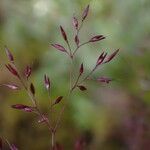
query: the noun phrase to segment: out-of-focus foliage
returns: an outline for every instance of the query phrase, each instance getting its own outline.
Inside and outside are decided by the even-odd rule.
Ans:
[[[36,91],[39,102],[43,109],[47,109],[49,102],[48,97],[43,85],[43,76],[46,72],[50,77],[52,81],[52,97],[55,98],[59,95],[64,95],[68,89],[68,78],[69,61],[67,57],[50,46],[50,44],[57,42],[64,44],[59,31],[59,25],[63,26],[71,39],[73,32],[71,20],[74,14],[78,16],[86,5],[90,3],[90,14],[88,17],[81,33],[83,42],[94,34],[102,34],[108,37],[104,41],[91,45],[85,46],[78,54],[74,66],[74,70],[78,70],[80,64],[82,59],[87,72],[91,69],[101,51],[105,50],[109,52],[116,49],[120,48],[119,56],[111,63],[102,67],[95,73],[94,78],[101,76],[108,76],[115,80],[111,83],[106,85],[92,82],[86,82],[88,91],[84,93],[76,90],[70,101],[69,106],[66,111],[61,126],[56,137],[68,150],[70,150],[76,138],[81,135],[85,136],[89,144],[89,148],[93,150],[114,150],[127,149],[146,150],[150,136],[149,121],[147,117],[149,113],[150,101],[150,61],[150,21],[149,17],[150,11],[150,1],[148,0],[52,0],[0,0],[0,83],[17,82],[6,70],[4,65],[7,61],[3,46],[6,45],[10,48],[14,55],[18,65],[22,70],[26,65],[31,64],[33,69],[33,74],[32,79],[35,83]],[[48,149],[50,140],[46,128],[42,125],[38,125],[36,117],[31,115],[13,110],[10,107],[11,104],[20,103],[28,104],[28,98],[24,91],[12,93],[10,90],[0,87],[0,134],[2,134],[10,140],[15,142],[21,150],[31,149],[34,150]],[[61,105],[56,108],[59,110]]]

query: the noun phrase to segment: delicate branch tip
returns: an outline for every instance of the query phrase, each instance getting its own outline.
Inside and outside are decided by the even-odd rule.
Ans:
[[[76,17],[73,17],[73,25],[76,30],[78,30],[78,21]]]
[[[10,106],[15,109],[22,110],[26,112],[33,112],[34,111],[33,107],[21,104],[17,104]]]
[[[106,38],[107,37],[105,37],[102,35],[98,35],[93,37],[88,41],[91,42],[95,42],[100,41]]]
[[[118,49],[115,51],[110,55],[108,57],[104,63],[108,63],[109,62],[116,56],[119,51],[119,49]]]
[[[67,35],[65,31],[62,26],[60,26],[60,30],[63,38],[68,44],[68,40]]]
[[[27,79],[30,77],[32,70],[30,66],[27,66],[25,69],[24,74]]]
[[[53,47],[62,52],[67,52],[65,48],[61,45],[59,44],[51,44]]]
[[[80,67],[80,71],[79,69],[80,75],[83,74],[84,70],[83,62]]]
[[[5,65],[5,66],[9,71],[10,72],[15,76],[19,78],[20,78],[18,73],[16,69],[9,64]]]
[[[82,22],[85,20],[88,15],[89,11],[89,7],[91,6],[88,5],[83,12],[82,17]]]
[[[48,76],[46,75],[44,75],[44,81],[46,89],[49,90],[50,88],[50,80]]]
[[[35,88],[32,82],[30,85],[30,91],[34,96],[35,94]]]
[[[104,52],[103,51],[97,60],[96,65],[97,66],[101,65],[104,61],[105,57],[106,59],[107,53]]]
[[[0,86],[4,86],[12,90],[19,90],[20,88],[20,87],[14,84],[4,84],[0,85]]]
[[[52,106],[57,104],[60,103],[63,98],[63,96],[59,96],[52,105]]]
[[[14,62],[14,58],[12,54],[6,45],[4,47],[6,52],[7,58],[8,56],[9,61],[13,63]]]
[[[76,35],[74,41],[75,39],[75,42],[77,46],[78,47],[79,47],[79,43],[80,43],[78,35]]]
[[[113,80],[111,78],[105,77],[100,77],[96,80],[103,83],[107,83],[107,84],[111,82]]]
[[[82,85],[78,85],[77,87],[82,91],[84,91],[88,89],[86,87]]]

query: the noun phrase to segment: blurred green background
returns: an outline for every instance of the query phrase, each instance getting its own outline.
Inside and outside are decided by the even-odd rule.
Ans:
[[[69,101],[69,106],[66,110],[60,127],[56,136],[57,140],[65,147],[65,150],[69,150],[73,149],[74,142],[79,137],[84,137],[87,144],[86,150],[147,150],[150,145],[150,108],[150,20],[150,0],[145,0],[88,0],[0,0],[0,83],[18,83],[15,78],[10,75],[4,66],[7,62],[7,60],[3,46],[6,45],[10,48],[15,57],[17,64],[22,71],[26,65],[32,64],[33,72],[31,79],[35,85],[36,89],[36,95],[43,110],[49,110],[49,99],[43,84],[43,76],[46,72],[50,77],[52,84],[51,94],[53,99],[60,95],[65,95],[68,89],[69,83],[68,71],[69,67],[69,60],[66,55],[56,50],[49,45],[52,43],[59,43],[64,44],[59,30],[59,25],[63,26],[68,34],[70,41],[73,35],[72,16],[76,15],[79,19],[86,4],[90,4],[90,12],[88,17],[81,32],[81,40],[86,42],[92,35],[101,34],[107,36],[106,40],[82,47],[75,60],[73,70],[75,70],[74,75],[78,74],[79,65],[83,62],[87,73],[92,69],[99,54],[105,49],[109,54],[114,50],[120,48],[119,55],[110,63],[97,70],[93,76],[95,78],[102,76],[112,77],[115,80],[109,84],[102,84],[89,81],[85,83],[88,90],[87,92],[83,92],[76,90]],[[33,115],[10,109],[10,105],[18,103],[28,104],[28,97],[23,90],[16,92],[0,87],[0,134],[6,137],[11,142],[16,143],[20,150],[45,150],[49,148],[50,137],[46,127],[37,123],[37,118]],[[63,103],[55,108],[56,112],[62,107]]]

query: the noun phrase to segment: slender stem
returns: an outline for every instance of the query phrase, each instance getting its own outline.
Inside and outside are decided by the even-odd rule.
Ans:
[[[47,125],[49,130],[52,131],[53,128],[51,126],[49,120],[45,119],[43,115],[43,114],[38,107],[38,105],[37,105],[35,97],[29,92],[31,91],[27,91],[29,90],[24,87],[26,92],[32,100],[34,103],[33,103],[35,106],[35,108],[37,112],[41,119],[42,118],[44,120],[46,121],[44,121],[46,125]]]
[[[83,79],[80,83],[84,82],[86,80],[90,77],[97,68],[97,66],[95,66],[88,75],[84,78]]]
[[[12,146],[6,138],[3,138],[6,142],[11,149],[12,147]]]
[[[78,46],[74,51],[72,55],[74,56],[75,54],[78,50],[80,48],[85,45],[89,43],[89,41],[85,42]]]
[[[30,98],[37,112],[37,113],[40,117],[40,118],[44,119],[45,121],[45,123],[47,126],[50,132],[52,132],[53,128],[52,128],[50,123],[49,120],[46,119],[46,121],[45,119],[43,115],[43,114],[38,107],[36,98],[34,96],[28,89],[28,88],[21,77],[20,73],[15,64],[14,63],[15,68],[17,71],[19,75],[18,79],[19,79],[20,82],[24,88],[27,94]]]
[[[50,121],[52,125],[53,123],[52,115],[53,111],[52,102],[50,94],[50,87],[48,90],[48,96],[50,99]]]
[[[87,76],[85,76],[79,83],[79,79],[77,79],[76,83],[74,85],[71,90],[72,93],[74,89],[80,84],[86,80],[92,75],[95,70],[96,70],[97,66],[95,66]],[[79,75],[79,77],[80,77],[80,76]]]
[[[78,36],[82,27],[84,22],[82,21],[78,30],[77,31],[77,36]]]
[[[54,149],[55,143],[55,133],[54,129],[52,126],[51,135],[51,144],[52,150]],[[50,120],[53,127],[53,121],[54,120],[53,117],[54,119],[53,114],[53,109],[52,100],[50,100]],[[48,95],[50,98],[50,88],[48,91]]]
[[[92,73],[96,70],[97,66],[95,66],[89,74],[80,82],[79,81],[81,75],[80,73],[74,85],[70,90],[68,96],[69,98],[75,88],[77,87],[78,83],[81,83],[87,79],[88,79],[88,77],[92,75]],[[54,131],[56,131],[60,122],[64,111],[67,105],[67,103],[65,103],[58,116],[57,121],[55,126]]]
[[[67,105],[67,103],[65,103],[62,108],[58,115],[57,119],[54,129],[55,133],[56,132],[59,125],[64,111]]]
[[[51,125],[50,124],[49,120],[45,119],[43,115],[43,114],[38,107],[37,103],[35,98],[27,88],[27,90],[25,89],[30,98],[36,103],[34,103],[35,107],[35,108],[38,113],[38,114],[40,117],[41,118],[44,120],[46,121],[44,121],[46,125],[47,125],[49,130],[52,131],[53,129]]]
[[[54,129],[55,133],[60,123],[63,113],[64,112],[67,105],[67,102],[65,102],[63,106],[58,115]],[[72,67],[73,63],[73,59],[71,59],[70,67],[69,72],[69,91],[66,99],[70,97],[71,93],[72,85],[72,73],[73,75],[72,70],[73,72]]]
[[[72,86],[72,73],[73,75],[72,70],[72,66],[73,62],[71,58],[69,73],[69,92]]]
[[[51,133],[53,130],[53,128],[50,123],[48,119],[45,119],[44,115],[42,113],[38,107],[35,108],[37,112],[41,119],[42,118],[43,119],[49,130]]]
[[[80,73],[73,87],[72,86],[72,67],[73,59],[71,59],[71,63],[69,75],[70,83],[69,92],[68,96],[69,98],[74,88],[75,87],[76,87],[78,82],[81,75]],[[55,127],[54,128],[55,133],[57,129],[59,124],[60,124],[61,119],[64,111],[67,105],[67,104],[66,102],[59,113],[56,123]],[[73,58],[73,57],[79,48],[84,45],[88,43],[90,42],[86,42],[80,45],[74,50],[73,55],[71,49],[69,42],[67,42],[68,47],[70,51],[70,57]],[[82,21],[80,26],[78,30],[77,31],[77,36],[78,36],[81,29],[83,25],[83,21]]]
[[[53,149],[55,145],[55,133],[56,132],[52,131],[51,136],[51,142],[52,150],[53,150]]]
[[[80,29],[81,31],[84,21],[82,21],[78,29],[77,30],[76,36],[79,37]],[[78,49],[82,46],[90,42],[86,42],[78,46],[77,47],[74,51],[72,55],[73,56],[74,56]]]
[[[67,45],[69,49],[69,53],[71,53],[69,55],[71,59],[72,57],[72,52],[71,47],[69,41],[67,41]]]
[[[70,52],[66,51],[66,54],[70,57],[71,57],[70,54]]]
[[[81,74],[79,74],[76,81],[71,89],[71,93],[77,85],[79,80],[81,76]]]

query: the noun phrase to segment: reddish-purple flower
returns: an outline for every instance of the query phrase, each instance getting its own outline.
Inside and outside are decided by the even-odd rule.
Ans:
[[[78,28],[78,21],[76,17],[73,17],[73,25],[77,31]]]
[[[76,34],[75,38],[75,42],[77,46],[78,48],[79,46],[79,42],[80,44],[79,38]]]
[[[80,67],[80,71],[79,69],[80,75],[82,74],[84,70],[83,63],[82,63]]]
[[[108,83],[112,81],[112,79],[107,77],[99,77],[97,80],[97,81],[105,83]]]
[[[9,47],[5,46],[5,49],[7,56],[10,61],[10,62],[14,62],[14,58],[12,54],[8,48]]]
[[[3,84],[0,86],[4,86],[10,89],[15,90],[19,90],[20,89],[19,86],[18,86],[14,84]]]
[[[82,17],[82,21],[84,21],[87,16],[89,12],[89,5],[88,5],[83,12]]]
[[[26,112],[33,112],[34,111],[33,107],[21,104],[17,104],[10,106],[15,109],[22,110]]]
[[[46,89],[49,90],[50,88],[50,80],[48,76],[46,75],[44,75],[44,81]]]
[[[106,38],[102,35],[98,35],[93,37],[88,41],[91,42],[96,42],[104,39]]]
[[[98,59],[97,58],[96,66],[98,66],[103,63],[105,58],[106,58],[107,54],[108,53],[102,52]]]
[[[27,66],[25,69],[24,74],[27,79],[30,77],[31,73],[31,71],[32,71],[30,66]]]
[[[64,52],[68,52],[66,50],[62,45],[58,44],[52,44],[52,46],[58,50]]]
[[[35,88],[32,82],[30,85],[30,90],[33,95],[35,95]]]
[[[9,64],[5,65],[6,67],[9,71],[10,72],[15,76],[18,76],[16,77],[20,78],[18,73],[16,69]]]
[[[59,96],[55,101],[53,105],[57,105],[56,104],[60,103],[61,99],[62,101],[63,96]]]
[[[60,26],[61,33],[64,40],[68,43],[67,35],[62,26]]]
[[[84,91],[88,89],[86,87],[82,85],[78,85],[77,87],[82,91]]]
[[[116,56],[119,51],[119,49],[118,49],[109,56],[108,57],[104,63],[108,63],[109,62]]]

